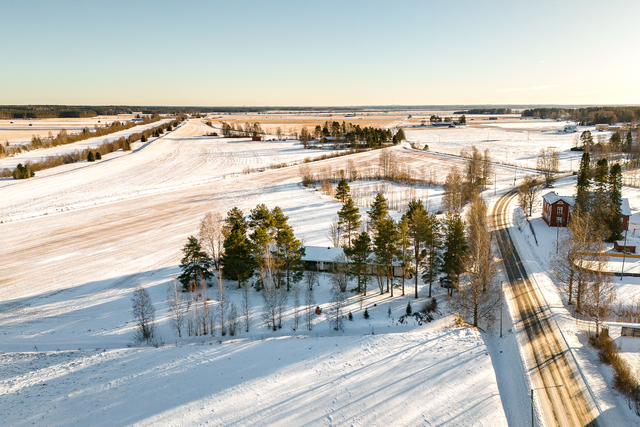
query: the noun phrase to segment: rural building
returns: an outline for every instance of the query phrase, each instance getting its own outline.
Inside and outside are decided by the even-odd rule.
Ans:
[[[456,125],[456,123],[452,121],[446,121],[441,122],[436,122],[432,124],[435,127],[455,127]]]
[[[569,217],[570,209],[572,209],[575,203],[575,198],[567,196],[559,196],[554,192],[550,192],[543,195],[543,208],[542,217],[549,226],[558,226],[562,227],[567,225]]]
[[[576,132],[577,130],[577,125],[573,124],[567,124],[566,126],[565,124],[564,131],[565,133],[569,133]]]
[[[318,271],[331,272],[335,263],[336,258],[344,255],[343,248],[310,246],[305,246],[305,255],[301,258],[305,263],[305,270],[312,271]],[[393,273],[394,277],[402,277],[402,268],[399,262],[394,261]],[[368,274],[373,275],[374,273],[374,262],[373,255],[370,255],[369,260]],[[347,259],[347,265],[349,262]]]
[[[631,242],[627,241],[625,245],[625,240],[614,241],[614,248],[617,252],[621,252],[625,251],[628,253],[636,253],[636,246],[635,242]]]
[[[554,192],[550,192],[543,195],[543,207],[542,216],[545,222],[550,226],[554,227],[556,226],[565,227],[570,219],[570,214],[575,204],[575,198],[570,196],[559,196]],[[627,198],[623,198],[621,202],[621,210],[622,230],[628,230],[629,220],[631,213],[629,202]]]
[[[253,136],[252,139],[252,141],[263,141],[263,137],[261,136]]]

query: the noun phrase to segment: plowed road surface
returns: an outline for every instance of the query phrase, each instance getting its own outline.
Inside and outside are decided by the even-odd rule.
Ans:
[[[517,196],[513,190],[495,203],[492,213],[496,238],[504,260],[504,264],[519,318],[526,336],[525,356],[528,360],[531,371],[532,386],[535,390],[535,402],[543,416],[546,426],[597,426],[594,413],[583,392],[584,388],[570,365],[568,350],[563,346],[549,317],[537,288],[528,276],[519,256],[512,244],[508,229],[507,216],[510,203]]]

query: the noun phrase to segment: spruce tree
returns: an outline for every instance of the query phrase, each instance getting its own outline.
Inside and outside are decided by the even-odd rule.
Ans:
[[[364,297],[366,294],[367,288],[368,258],[371,252],[371,239],[369,235],[366,231],[361,231],[354,239],[352,248],[345,248],[344,252],[350,261],[351,273],[357,277],[357,293],[363,292]]]
[[[337,185],[336,194],[335,196],[337,200],[343,203],[350,197],[350,188],[346,179],[342,178]]]
[[[367,212],[369,217],[369,226],[374,235],[376,235],[379,223],[388,216],[388,204],[386,199],[382,193],[378,191],[371,206],[371,210]]]
[[[465,270],[465,265],[468,249],[468,245],[465,234],[465,224],[459,214],[448,213],[445,222],[447,230],[444,245],[446,249],[443,258],[443,263],[442,270],[453,284],[457,285],[459,277]],[[453,288],[450,288],[449,293],[453,295]]]
[[[338,219],[339,223],[342,228],[347,234],[347,247],[350,248],[352,247],[352,235],[356,233],[360,226],[360,217],[359,210],[354,204],[353,200],[349,197],[341,209],[338,213]]]
[[[623,230],[621,214],[622,215],[621,207],[622,203],[622,197],[621,193],[622,189],[622,175],[621,166],[617,163],[611,167],[609,178],[609,217],[608,224],[609,232],[608,241],[611,242],[621,239]]]
[[[97,160],[101,160],[102,157],[99,151],[96,151],[95,158]]]
[[[388,292],[390,289],[390,280],[393,276],[393,261],[397,248],[398,233],[396,225],[392,218],[388,216],[378,222],[378,231],[374,239],[374,251],[378,265],[383,267],[386,279],[387,287]],[[391,296],[393,296],[393,291],[391,287]]]
[[[422,276],[423,283],[429,283],[429,297],[432,297],[432,285],[437,273],[439,270],[442,263],[441,249],[442,245],[441,226],[435,214],[427,214],[425,226],[426,235],[425,242],[425,252],[422,264],[424,268]]]
[[[295,238],[292,228],[287,225],[278,232],[275,240],[276,244],[276,251],[273,252],[274,257],[280,268],[285,274],[284,278],[287,288],[289,292],[291,283],[297,283],[301,281],[303,277],[305,263],[302,259],[305,254],[305,248],[299,240]]]
[[[583,212],[589,212],[591,202],[590,181],[589,183],[590,175],[590,156],[588,152],[583,153],[577,178],[576,195],[576,207],[580,209]]]
[[[95,160],[95,159],[94,155],[92,151],[89,151],[87,155],[87,161],[90,162],[94,162]]]
[[[597,163],[594,179],[595,183],[595,187],[593,195],[592,209],[595,231],[603,238],[609,235],[608,226],[610,199],[608,192],[609,182],[609,172],[608,163],[606,158],[601,158]]]
[[[212,278],[212,274],[210,271],[212,267],[212,263],[207,254],[203,251],[199,242],[194,236],[189,236],[188,241],[182,249],[184,256],[181,261],[180,267],[183,273],[178,278],[184,289],[188,290],[191,282],[197,282],[198,279],[204,280],[208,280]]]
[[[221,261],[223,268],[223,274],[225,278],[238,281],[238,288],[252,276],[254,269],[254,259],[251,249],[251,245],[246,235],[246,229],[240,222],[236,222],[229,234],[225,239],[223,246],[224,252]]]
[[[424,258],[423,247],[428,235],[427,224],[427,220],[428,214],[424,206],[420,200],[414,199],[409,202],[407,213],[409,231],[408,236],[411,241],[413,252],[414,267],[413,270],[415,285],[415,298],[418,298],[418,282],[419,262]]]

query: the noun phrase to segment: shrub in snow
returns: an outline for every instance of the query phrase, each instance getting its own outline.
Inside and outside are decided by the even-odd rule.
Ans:
[[[406,309],[406,315],[409,316],[412,314],[412,308],[410,302],[408,302]]]
[[[369,315],[368,308],[365,308],[364,314],[363,314],[365,319],[369,319],[370,316]]]

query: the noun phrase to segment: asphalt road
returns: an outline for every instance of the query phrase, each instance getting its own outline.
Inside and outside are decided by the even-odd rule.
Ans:
[[[510,309],[519,312],[519,320],[526,335],[527,343],[524,349],[525,355],[532,364],[530,368],[532,387],[536,389],[534,393],[536,409],[541,412],[546,426],[597,426],[593,410],[585,397],[577,380],[576,375],[568,361],[568,350],[563,348],[550,320],[549,315],[535,284],[530,280],[518,254],[513,245],[508,230],[507,216],[510,203],[518,196],[516,190],[512,190],[497,201],[493,208],[492,215],[495,237],[502,254],[511,292],[514,297],[511,303],[516,305]]]

